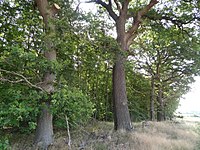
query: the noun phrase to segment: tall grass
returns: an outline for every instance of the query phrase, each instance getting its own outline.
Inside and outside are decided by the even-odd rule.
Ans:
[[[178,124],[171,122],[150,122],[148,127],[144,129],[139,129],[139,131],[135,133],[132,137],[136,144],[134,145],[133,146],[135,150],[162,150],[194,150],[195,148],[198,135],[190,128],[187,126],[183,124]]]
[[[195,150],[200,150],[200,122],[197,126],[196,131],[199,136],[197,141],[197,145]]]
[[[147,124],[139,123],[134,124],[135,128],[133,132],[129,133],[123,131],[117,132],[113,131],[113,124],[106,122],[97,122],[75,131],[71,131],[72,139],[72,150],[84,149],[85,150],[200,150],[197,147],[198,140],[200,141],[199,135],[194,131],[192,127],[184,123],[168,122],[147,122]],[[68,150],[67,141],[67,132],[62,131],[60,132],[56,132],[55,137],[55,144],[50,147],[50,150]],[[17,150],[22,148],[19,143],[13,145],[13,149]],[[28,150],[27,145],[26,148]],[[18,147],[15,146],[18,145]]]

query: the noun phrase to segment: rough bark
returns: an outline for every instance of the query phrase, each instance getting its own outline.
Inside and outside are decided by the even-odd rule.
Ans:
[[[35,140],[34,140],[36,147],[36,149],[44,149],[44,150],[48,149],[49,145],[51,145],[53,142],[53,131],[52,118],[53,118],[51,113],[49,109],[50,105],[50,103],[48,102],[46,102],[43,107],[39,116],[38,115],[37,126],[35,137]]]
[[[163,114],[164,110],[164,106],[162,94],[162,89],[160,85],[158,87],[158,93],[157,100],[158,104],[157,113],[157,121],[163,121],[164,119],[164,112]]]
[[[163,112],[164,110],[163,95],[162,88],[162,84],[160,76],[161,62],[162,62],[161,59],[161,55],[160,51],[157,51],[157,57],[156,72],[156,77],[155,75],[158,84],[157,87],[158,87],[157,100],[157,105],[158,103],[157,110],[157,121],[162,121],[164,120],[164,116]]]
[[[118,55],[118,57],[113,69],[113,95],[114,119],[114,126],[115,130],[125,130],[127,131],[132,130],[133,127],[132,126],[129,112],[128,107],[128,103],[126,91],[125,72],[124,67],[124,63],[125,59],[120,55]]]
[[[153,121],[155,120],[154,110],[154,106],[155,92],[154,94],[155,88],[154,78],[152,75],[151,82],[151,88],[150,101],[150,120]]]
[[[37,149],[48,149],[49,145],[53,144],[53,129],[52,118],[53,118],[52,114],[50,110],[51,96],[50,96],[54,91],[54,87],[53,83],[55,79],[56,78],[54,73],[53,73],[49,70],[48,69],[44,75],[44,76],[42,84],[40,86],[43,90],[49,94],[49,98],[48,100],[44,99],[40,101],[44,104],[42,104],[40,116],[39,114],[38,118],[36,132],[34,143],[35,143]],[[47,22],[51,19],[54,19],[55,14],[57,13],[60,8],[57,4],[54,4],[50,7],[47,0],[35,0],[41,16],[43,17],[43,21],[45,25],[45,28],[47,32],[47,36],[53,32],[55,32],[54,26],[52,23],[50,24]],[[45,42],[47,50],[45,51],[44,52],[44,57],[49,61],[55,61],[56,59],[56,51],[51,40],[52,39],[49,39],[45,41]]]
[[[114,0],[114,2],[117,7],[118,13],[119,15],[116,14],[113,8],[113,1],[109,0],[108,1],[108,3],[106,3],[101,0],[91,0],[99,4],[105,8],[111,17],[112,17],[116,24],[117,40],[118,43],[120,47],[121,52],[117,53],[116,56],[116,60],[113,69],[113,101],[114,121],[114,125],[116,130],[131,130],[132,128],[130,116],[128,108],[127,100],[126,87],[124,64],[126,58],[124,58],[122,53],[129,50],[130,44],[131,46],[132,41],[136,35],[136,32],[140,25],[142,21],[142,17],[156,4],[159,2],[156,0],[151,0],[149,4],[147,5],[142,9],[136,12],[135,12],[134,16],[128,16],[128,6],[130,1],[128,0],[124,0],[123,2],[116,0]],[[129,17],[133,17],[134,18],[132,24],[132,26],[126,32],[126,22]]]
[[[113,101],[114,121],[114,126],[115,130],[124,130],[129,131],[134,128],[133,127],[131,121],[128,107],[128,103],[126,91],[126,87],[125,72],[124,63],[126,60],[127,59],[123,56],[123,52],[128,50],[128,46],[126,40],[125,32],[125,28],[126,14],[124,13],[122,13],[120,17],[118,19],[116,23],[117,35],[117,41],[120,46],[120,51],[116,53],[116,60],[113,69]]]

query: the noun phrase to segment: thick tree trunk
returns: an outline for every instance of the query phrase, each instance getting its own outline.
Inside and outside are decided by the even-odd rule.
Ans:
[[[147,14],[150,9],[156,4],[159,2],[156,0],[151,0],[149,4],[147,5],[142,9],[134,12],[133,19],[134,17],[131,27],[126,31],[127,26],[125,25],[128,21],[129,17],[128,18],[129,5],[130,1],[129,0],[119,1],[114,1],[116,5],[119,12],[117,15],[113,9],[113,7],[116,11],[116,9],[112,4],[112,0],[107,3],[101,0],[95,0],[96,3],[99,4],[105,8],[108,12],[111,17],[112,17],[116,24],[117,37],[117,41],[122,51],[128,51],[130,46],[133,41],[133,40],[137,35],[137,31],[141,22],[142,22],[142,17]],[[115,128],[116,130],[120,129],[131,130],[132,128],[127,102],[126,87],[125,79],[124,64],[123,64],[125,60],[122,56],[123,55],[118,54],[117,59],[113,68],[113,102],[114,120]]]
[[[44,150],[48,149],[49,145],[51,145],[53,142],[53,130],[52,119],[52,115],[49,108],[50,106],[49,102],[46,102],[44,106],[42,108],[41,113],[38,118],[37,123],[37,125],[35,137],[36,149],[39,149]]]
[[[128,42],[129,41],[126,41],[125,27],[126,15],[125,13],[122,13],[120,17],[118,19],[116,23],[117,37],[117,41],[121,49],[121,51],[117,52],[116,55],[116,60],[113,69],[113,103],[114,123],[114,129],[117,130],[124,130],[129,131],[133,129],[133,127],[131,121],[128,107],[128,103],[126,91],[126,85],[125,74],[124,63],[126,60],[122,53],[128,50],[129,49]]]
[[[118,54],[117,59],[117,60],[115,63],[113,70],[113,104],[114,110],[113,108],[114,114],[114,126],[115,130],[125,130],[129,131],[133,129],[131,122],[127,101],[126,87],[125,76],[124,63],[125,59],[120,55],[122,54]]]
[[[164,120],[164,116],[163,111],[164,113],[164,107],[162,95],[162,90],[159,84],[158,89],[158,93],[157,100],[158,104],[157,113],[157,121],[163,121]]]
[[[44,99],[43,102],[45,105],[42,106],[41,112],[38,118],[37,126],[36,131],[35,140],[34,142],[38,150],[39,149],[44,149],[44,150],[48,149],[49,145],[53,143],[53,131],[52,118],[53,118],[50,110],[50,106],[51,98],[47,99],[49,100]],[[52,6],[49,6],[48,0],[35,0],[41,16],[43,17],[43,22],[44,22],[47,33],[46,33],[48,38],[44,41],[47,49],[44,53],[44,57],[50,62],[52,61],[56,61],[56,52],[52,39],[47,35],[55,32],[55,27],[53,23],[48,23],[49,19],[54,19],[55,14],[57,13],[60,8],[55,2]],[[43,90],[47,92],[49,96],[54,92],[54,87],[53,83],[55,80],[55,75],[51,70],[47,70],[45,74],[44,73],[44,78],[42,84],[39,86],[41,86]]]
[[[43,101],[44,105],[42,104],[41,112],[38,117],[37,126],[36,131],[35,138],[34,142],[37,149],[45,150],[48,149],[49,145],[51,145],[53,142],[53,127],[52,118],[53,118],[52,114],[50,110],[50,105],[51,99],[50,94],[54,92],[54,89],[53,82],[55,79],[55,74],[51,73],[52,72],[47,72],[44,76],[43,84],[41,86],[49,95],[50,98],[48,100],[44,99]],[[49,52],[45,52],[45,57],[50,61],[56,60],[56,53],[55,51],[51,51]]]
[[[155,120],[154,107],[154,103],[155,93],[154,95],[155,88],[154,77],[152,77],[151,80],[151,89],[150,102],[150,120],[153,121]]]

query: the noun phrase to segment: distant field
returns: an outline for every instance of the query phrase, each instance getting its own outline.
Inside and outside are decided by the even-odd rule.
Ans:
[[[189,116],[191,117],[187,116],[189,117],[183,117],[185,118],[182,120],[186,121],[199,123],[198,122],[200,123],[200,117],[195,117]]]
[[[185,113],[187,114],[182,114],[180,115],[184,117],[182,118],[176,118],[176,120],[185,122],[186,123],[189,125],[196,125],[200,124],[200,115],[192,114]]]

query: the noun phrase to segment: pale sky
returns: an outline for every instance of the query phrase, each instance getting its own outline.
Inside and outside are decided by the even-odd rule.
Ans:
[[[82,0],[80,1],[81,3],[79,7],[85,11],[86,12],[91,12],[95,13],[97,10],[96,5],[93,1],[93,3],[85,3],[89,1],[90,0]]]
[[[196,111],[200,112],[200,77],[195,77],[195,81],[196,80],[192,85],[191,83],[191,90],[185,95],[183,97],[180,101],[180,105],[177,111],[180,112],[189,112]]]

